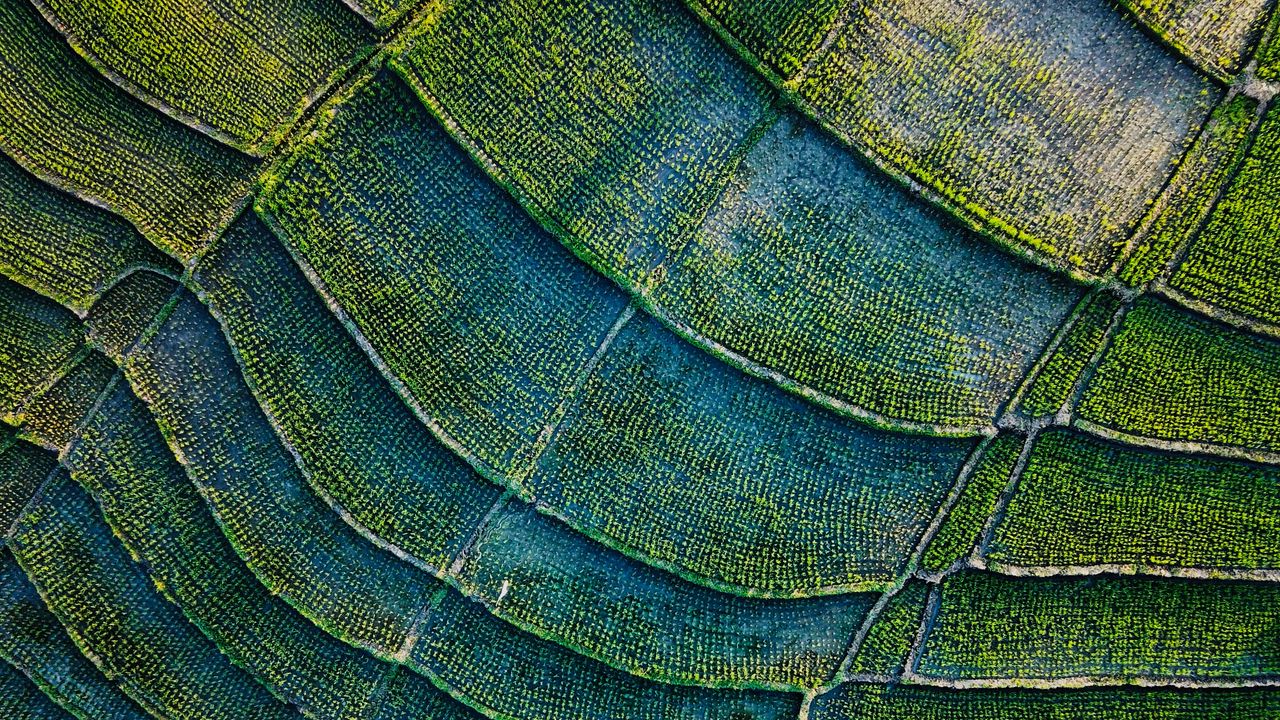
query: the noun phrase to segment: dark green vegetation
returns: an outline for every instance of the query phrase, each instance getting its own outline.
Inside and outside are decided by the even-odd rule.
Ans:
[[[421,629],[422,636],[409,661],[431,673],[446,687],[454,689],[482,712],[499,717],[555,718],[605,720],[663,720],[693,717],[715,720],[779,720],[796,717],[800,696],[752,691],[720,691],[647,682],[591,662],[558,645],[533,638],[490,616],[480,607],[451,592],[435,603]]]
[[[0,662],[0,712],[6,717],[16,720],[69,720],[74,717],[62,710],[32,682],[14,667]]]
[[[74,477],[98,497],[105,516],[133,553],[144,560],[154,581],[226,654],[271,689],[312,717],[366,716],[385,703],[379,694],[385,678],[396,671],[396,666],[381,662],[325,633],[278,598],[273,598],[239,560],[195,488],[168,450],[153,419],[123,384],[112,390],[68,461]],[[439,695],[425,678],[415,679],[430,695]]]
[[[1108,331],[1122,305],[1122,300],[1112,293],[1099,292],[1084,299],[1061,340],[1046,356],[1044,364],[1032,376],[1032,381],[1018,402],[1018,410],[1033,418],[1053,416],[1071,401],[1083,372],[1102,347]]]
[[[432,568],[445,568],[461,550],[469,532],[500,496],[501,489],[487,484],[442,446],[381,379],[371,361],[324,306],[279,243],[251,213],[236,224],[200,266],[195,277],[218,315],[259,404],[306,469],[306,481],[380,537]],[[202,320],[202,331],[210,342],[224,344],[216,327]],[[331,513],[318,509],[317,524]],[[193,429],[201,427],[199,415],[192,417]],[[250,407],[254,398],[244,397],[244,404]]]
[[[73,358],[83,341],[76,316],[55,303],[5,279],[0,278],[0,418],[16,425],[29,401],[57,379],[59,373]]]
[[[44,393],[29,404],[26,410],[24,429],[27,436],[47,447],[60,449],[68,446],[76,437],[80,423],[88,414],[98,400],[103,388],[115,376],[116,367],[107,357],[96,351],[91,351],[83,355]]]
[[[254,164],[250,159],[161,114],[107,81],[71,50],[30,4],[21,0],[0,1],[0,49],[5,59],[0,68],[0,148],[37,176],[120,213],[163,249],[184,258],[197,251],[248,189]]]
[[[279,226],[285,242],[303,258],[430,420],[498,475],[522,480],[558,415],[560,405],[626,305],[625,295],[555,242],[466,156],[400,81],[385,74],[361,85],[336,109],[322,131],[299,154],[262,203]]]
[[[1248,97],[1239,95],[1219,105],[1210,121],[1187,154],[1162,194],[1153,205],[1137,233],[1137,242],[1117,275],[1129,285],[1141,286],[1161,276],[1178,251],[1186,245],[1210,211],[1219,192],[1230,173],[1234,172],[1244,155],[1248,144],[1248,134],[1255,117],[1257,103]]]
[[[661,278],[661,268],[671,263],[712,199],[734,156],[769,112],[770,95],[762,82],[736,61],[688,11],[670,1],[541,3],[535,0],[510,0],[451,6],[416,35],[399,65],[441,113],[453,119],[529,202],[532,212],[564,231],[574,248],[591,255],[621,278],[644,287]]]
[[[1006,256],[953,221],[928,208],[864,160],[797,115],[788,113],[770,128],[743,159],[682,255],[652,296],[665,313],[732,351],[841,401],[894,418],[945,426],[971,427],[989,424],[1078,298],[1080,289]]]
[[[1080,415],[1085,419],[1121,433],[1163,441],[1179,441],[1271,451],[1280,447],[1280,343],[1221,324],[1157,300],[1144,298],[1128,313],[1083,396]]]
[[[575,408],[564,420],[530,484],[532,493],[594,531],[664,562],[755,591],[780,595],[882,588],[899,572],[973,445],[973,440],[900,435],[874,429],[808,404],[768,384],[727,369],[646,317],[638,316],[623,329],[580,389]]]
[[[341,69],[353,60],[357,49],[371,40],[369,28],[339,0],[275,0],[269,3],[171,0],[130,0],[108,4],[89,0],[40,0],[39,4],[64,31],[74,47],[102,69],[189,122],[223,136],[239,147],[257,153],[270,148],[285,128]]]
[[[1169,281],[1179,291],[1199,300],[1270,323],[1280,323],[1280,223],[1280,205],[1276,201],[1280,185],[1280,114],[1272,109],[1262,120],[1254,143],[1226,193],[1215,207],[1207,224]]]
[[[305,480],[247,389],[217,325],[193,295],[186,294],[149,343],[135,352],[124,367],[131,385],[170,431],[170,441],[181,450],[181,459],[245,562],[268,587],[302,612],[343,639],[387,656],[395,654],[408,638],[416,617],[438,585],[434,579],[372,545],[335,517],[319,498],[307,491]]]
[[[1205,456],[1165,453],[1099,440],[1074,431],[1054,429],[1039,436],[1019,480],[1019,486],[996,529],[988,557],[1003,564],[1034,566],[1134,565],[1142,567],[1191,568],[1244,571],[1280,568],[1280,473],[1275,468]]]
[[[995,511],[1001,494],[1009,483],[1024,446],[1026,437],[1013,433],[1002,433],[986,446],[971,473],[964,483],[961,493],[922,555],[921,567],[928,572],[943,572],[970,553],[980,544],[985,524]]]
[[[1274,642],[1280,617],[1280,590],[1272,583],[1248,583],[1137,577],[1061,578],[1018,578],[979,572],[963,572],[943,580],[939,606],[925,639],[915,671],[925,678],[982,681],[995,685],[1013,684],[1020,680],[1064,680],[1103,677],[1131,681],[1142,678],[1188,679],[1231,678],[1274,675],[1280,666],[1280,647]]]
[[[508,32],[579,37],[591,14],[565,9],[526,17],[508,4],[445,15],[414,41],[401,66],[431,106],[544,225],[608,276],[618,279],[687,337],[753,372],[764,373],[827,404],[880,418],[967,432],[988,423],[1076,297],[1077,289],[1005,257],[958,225],[930,211],[849,151],[789,111],[775,121],[737,73],[723,67],[726,53],[699,34],[681,39],[681,53],[668,50],[678,40],[668,32],[649,40],[649,34],[683,24],[679,8],[641,3],[609,21],[652,44],[648,47],[627,41],[592,49],[597,60],[574,57],[572,67],[547,76],[542,90],[583,117],[541,112],[539,104],[503,109],[526,91],[527,64],[549,61],[496,55],[493,46]],[[661,59],[678,78],[692,71],[694,52],[707,56],[697,70],[705,86],[678,107],[668,107],[674,87],[630,87],[637,56]],[[596,91],[577,76],[623,83],[637,96],[638,137],[598,124],[627,118],[589,112]],[[659,151],[673,158],[638,192],[638,164]],[[546,146],[529,147],[530,138],[546,136],[574,141],[550,162]],[[888,304],[882,298],[888,284],[909,278],[913,285]],[[495,68],[481,78],[469,53],[491,58]],[[383,148],[376,166],[386,173],[399,166]],[[613,156],[624,146],[638,148],[624,164]],[[316,196],[328,192],[324,181],[304,184]],[[346,195],[353,201],[381,208],[380,199]],[[615,206],[624,201],[643,206],[620,216]],[[702,159],[696,178],[681,163]]]
[[[119,217],[85,203],[38,180],[7,156],[0,154],[0,270],[4,275],[53,299],[77,312],[85,312],[102,292],[124,274],[141,267],[174,271],[172,263],[125,221]]]
[[[902,670],[916,638],[929,589],[925,583],[912,579],[890,599],[880,614],[869,627],[848,668],[849,674],[895,675]]]
[[[1044,691],[1011,689],[991,690],[957,690],[906,685],[883,687],[848,684],[831,694],[818,698],[811,709],[810,718],[816,720],[1013,720],[1197,720],[1204,718],[1262,718],[1272,716],[1280,700],[1275,690],[1190,690],[1134,688],[1085,689]]]
[[[839,664],[849,640],[877,596],[868,593],[799,600],[738,598],[672,579],[669,574],[628,559],[562,527],[514,501],[492,516],[458,570],[459,586],[503,617],[546,636],[568,639],[576,649],[644,675],[697,684],[815,686],[831,678]]]
[[[105,353],[119,363],[162,314],[167,305],[174,301],[179,284],[170,278],[147,272],[137,272],[122,278],[94,304],[86,319],[86,330],[90,340]]]
[[[0,0],[0,241],[0,717],[621,720],[1167,718],[1279,718],[1280,384],[1269,272],[1275,44],[1270,0],[1148,2],[673,0],[385,0],[185,1]]]
[[[8,549],[0,549],[0,654],[6,662],[29,678],[53,701],[78,718],[117,718],[140,719],[148,716],[82,654],[57,619],[49,610]],[[35,475],[37,484],[44,480],[45,475]]]
[[[413,0],[353,0],[349,5],[376,28],[382,30],[390,27],[417,7],[423,4]],[[428,12],[435,7],[433,3],[424,3],[429,7]]]
[[[52,477],[18,523],[10,540],[13,552],[46,603],[76,642],[108,678],[116,679],[127,694],[146,709],[162,712],[166,717],[208,720],[224,718],[288,718],[295,714],[269,695],[264,688],[236,667],[171,604],[161,598],[141,568],[134,563],[104,521],[92,499],[61,470]]]

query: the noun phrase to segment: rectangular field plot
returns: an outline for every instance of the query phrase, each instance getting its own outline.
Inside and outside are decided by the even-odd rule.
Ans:
[[[259,404],[302,462],[309,482],[372,532],[438,570],[447,566],[503,490],[483,479],[434,437],[392,390],[362,350],[317,295],[281,245],[252,213],[245,213],[211,251],[194,275],[224,327]],[[329,521],[342,523],[335,514]]]
[[[176,271],[175,264],[139,235],[137,231],[120,217],[84,202],[37,179],[4,154],[0,152],[0,273],[55,300],[76,312],[83,313],[104,290],[129,269],[143,266]]]
[[[83,655],[54,615],[50,612],[15,560],[8,548],[0,550],[0,658],[35,682],[46,694],[77,717],[140,720],[149,716],[140,710]],[[0,706],[4,703],[5,691],[0,688]]]
[[[1271,108],[1261,121],[1254,143],[1230,186],[1213,210],[1205,227],[1192,244],[1186,257],[1171,276],[1170,285],[1184,294],[1235,312],[1272,323],[1280,323],[1280,205],[1276,199],[1280,189],[1280,111]]]
[[[390,655],[401,647],[417,614],[438,587],[438,581],[372,544],[339,518],[312,490],[252,397],[217,324],[195,297],[187,294],[154,338],[131,356],[125,371],[132,387],[169,430],[169,440],[179,450],[186,469],[201,490],[241,556],[263,582],[314,621],[346,641]]]
[[[1099,440],[1071,430],[1051,430],[1039,435],[1017,489],[997,527],[987,556],[998,563],[1021,566],[1127,565],[1250,571],[1280,568],[1280,469],[1214,457],[1155,451]]]
[[[185,259],[198,251],[249,188],[255,163],[250,158],[170,119],[116,87],[73,52],[27,1],[0,0],[0,52],[6,60],[0,64],[0,147],[30,171],[120,213],[164,249]]]
[[[1221,94],[1208,79],[1182,63],[1107,4],[1093,0],[997,0],[934,2],[859,0],[832,45],[797,91],[831,129],[939,193],[971,221],[1020,249],[1071,270],[1103,274]]]
[[[1280,620],[1280,588],[1274,584],[1125,576],[1027,578],[1003,576],[982,572],[966,572],[950,576],[943,582],[939,608],[920,655],[918,673],[921,678],[999,684],[1033,681],[1074,681],[1083,678],[1105,678],[1131,682],[1141,679],[1177,680],[1243,680],[1274,675],[1280,667],[1280,647],[1276,643],[1276,629]]]
[[[196,488],[172,454],[153,417],[123,382],[113,390],[67,460],[73,476],[98,499],[105,517],[130,550],[142,559],[156,584],[233,660],[250,674],[315,718],[362,717],[389,667],[362,650],[342,643],[270,593],[235,554]]]
[[[1274,3],[1267,0],[1121,0],[1121,5],[1131,11],[1138,19],[1198,66],[1225,78],[1239,71],[1266,25]]]
[[[74,45],[110,76],[120,77],[146,98],[156,100],[236,146],[255,153],[269,149],[289,121],[300,115],[308,99],[319,94],[324,84],[358,56],[356,51],[373,39],[369,28],[340,0],[275,0],[265,3],[230,0],[124,0],[107,4],[90,0],[37,0]]]
[[[220,720],[224,718],[295,718],[299,716],[271,696],[266,689],[234,665],[173,605],[160,596],[141,567],[132,561],[99,513],[91,497],[62,471],[20,522],[12,540],[13,553],[55,615],[86,654],[90,654],[108,677],[115,678],[136,701],[176,720]]]
[[[1081,415],[1087,421],[1127,434],[1169,441],[1182,441],[1272,451],[1280,448],[1280,344],[1219,323],[1154,299],[1144,298],[1128,314],[1082,398]]]
[[[512,628],[454,592],[449,592],[432,610],[421,630],[422,635],[410,658],[409,665],[435,676],[439,682],[465,697],[488,716],[507,718],[555,718],[559,720],[682,720],[689,717],[710,720],[783,720],[797,717],[800,695],[773,692],[722,690],[657,683],[615,670],[550,642]]]
[[[0,418],[16,423],[26,403],[56,378],[83,343],[84,337],[80,321],[70,312],[54,302],[0,276]]]
[[[500,476],[527,476],[531,457],[560,404],[626,304],[626,295],[559,244],[473,162],[394,74],[380,74],[327,112],[322,125],[258,203],[280,228],[282,239],[304,258],[426,415]]]
[[[886,686],[846,684],[834,692],[816,698],[809,715],[811,720],[1021,720],[1233,720],[1272,717],[1280,702],[1280,692],[1273,688],[1222,689],[1197,689],[1099,688],[1053,690],[1007,689],[990,690],[976,689],[956,690],[906,685]]]
[[[835,671],[855,630],[878,596],[870,593],[808,599],[767,600],[739,597],[696,585],[628,558],[517,502],[492,517],[470,551],[460,573],[461,587],[501,616],[543,636],[566,640],[578,650],[638,674],[671,682],[707,685],[813,687],[829,679]]]
[[[757,594],[806,595],[842,590],[880,589],[899,571],[975,443],[972,439],[913,436],[876,430],[818,407],[727,366],[671,333],[647,316],[638,315],[621,332],[579,392],[580,404],[566,419],[529,486],[535,497],[567,515],[572,523],[619,546],[682,570]]]
[[[491,158],[532,205],[531,211],[566,230],[573,243],[626,281],[647,287],[657,268],[671,259],[716,193],[732,156],[767,113],[770,95],[763,82],[733,56],[678,0],[623,0],[551,2],[536,0],[486,0],[448,8],[420,34],[397,63],[401,70]]]
[[[1066,280],[1014,259],[930,207],[800,116],[787,112],[747,154],[678,262],[652,296],[665,312],[730,349],[788,377],[851,404],[898,419],[950,426],[980,426],[990,423],[1082,292]]]
[[[823,39],[835,23],[845,3],[839,0],[686,0],[689,5],[724,29],[727,34],[764,64],[764,69],[784,80],[791,79],[820,47]]]

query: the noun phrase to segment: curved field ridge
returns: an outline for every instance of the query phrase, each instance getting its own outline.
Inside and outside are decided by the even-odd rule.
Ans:
[[[407,51],[396,59],[401,69],[435,100],[530,199],[535,210],[570,233],[579,250],[598,258],[616,277],[644,288],[661,279],[662,271],[678,254],[739,153],[758,125],[770,117],[772,94],[682,7],[670,0],[610,0],[606,2],[541,2],[537,0],[491,0],[450,6],[410,36]]]
[[[1170,45],[1207,72],[1225,78],[1239,72],[1253,47],[1260,38],[1274,4],[1263,0],[1122,0],[1122,4]]]
[[[161,248],[183,259],[198,251],[249,189],[255,164],[251,159],[170,119],[110,83],[71,50],[30,4],[22,0],[4,0],[0,5],[0,125],[0,148],[37,176],[124,216]]]
[[[243,720],[1251,720],[1280,716],[1280,332],[1268,279],[1280,15],[1273,0],[812,0],[283,0],[0,0],[0,718]]]
[[[796,73],[783,86],[809,113],[844,140],[865,151],[891,171],[922,184],[967,221],[1015,248],[1052,266],[1087,277],[1105,274],[1118,249],[1162,186],[1221,94],[1208,79],[1173,56],[1106,3],[1081,0],[1047,3],[1024,0],[913,2],[906,0],[866,0],[846,6],[839,21],[823,29],[825,48],[811,59],[806,73]],[[771,36],[758,43],[745,45],[752,55],[771,52]]]
[[[954,478],[972,441],[900,437],[869,429],[811,406],[744,374],[731,371],[642,315],[628,320],[625,296],[558,245],[467,159],[394,77],[381,76],[355,88],[279,176],[273,177],[259,205],[324,290],[410,395],[418,412],[487,476],[540,503],[575,527],[639,556],[741,592],[785,596],[881,587],[890,582]],[[971,341],[983,353],[1012,334],[1050,328],[1073,291],[1043,276],[998,286],[1005,306],[954,322],[983,327],[999,339]],[[653,334],[651,354],[675,358],[700,381],[663,366],[635,383],[611,369],[635,364],[635,326]],[[242,356],[286,427],[295,413],[285,398],[288,376],[252,367],[259,352],[246,349]],[[406,532],[384,524],[374,532],[438,568],[444,564]],[[583,429],[604,392],[635,406],[610,411]],[[664,520],[642,535],[633,531],[637,503]],[[667,429],[666,450],[635,432],[648,423]],[[850,468],[839,475],[807,475],[804,465],[836,462]],[[703,497],[658,492],[658,487],[681,477]],[[362,519],[364,502],[337,486],[331,493]],[[235,270],[240,288],[261,285],[247,270]],[[668,396],[669,413],[649,405],[653,391]],[[260,293],[251,306],[276,309],[280,302]],[[582,432],[594,433],[603,447],[583,448]],[[805,447],[815,454],[797,462],[784,457]],[[298,426],[292,433],[301,455],[308,444]],[[787,529],[783,517],[803,518],[803,530]],[[740,396],[742,408],[723,410],[725,398]],[[700,421],[723,427],[699,438]],[[655,464],[664,464],[672,475],[654,477]],[[741,508],[741,515],[723,515],[720,506]],[[698,457],[716,455],[713,472]],[[216,306],[231,289],[211,293]],[[278,251],[259,246],[258,259]],[[1048,306],[1023,313],[1021,304]],[[951,370],[940,360],[936,378]],[[995,366],[994,352],[980,359]]]
[[[83,342],[78,320],[74,315],[54,302],[0,276],[0,361],[0,419],[17,424],[29,402],[55,381],[64,367],[71,361]]]
[[[252,216],[245,217],[208,256],[195,274],[223,325],[259,401],[296,454],[310,484],[366,536],[484,603],[494,615],[634,673],[677,682],[718,685],[815,686],[833,673],[847,641],[875,596],[860,595],[808,601],[748,599],[730,596],[649,567],[591,541],[518,501],[499,502],[500,487],[487,483],[415,420],[310,290],[281,247]],[[474,499],[459,512],[454,506],[469,496]],[[590,607],[600,601],[616,611]],[[345,387],[350,395],[328,391]]]
[[[303,613],[344,640],[388,657],[397,653],[409,637],[416,617],[438,587],[436,580],[377,548],[332,516],[325,504],[306,489],[306,482],[249,393],[214,321],[194,296],[186,294],[149,343],[134,351],[124,366],[129,383],[169,430],[169,438],[237,551],[263,583]]]
[[[235,554],[194,485],[171,454],[152,416],[122,383],[105,399],[96,417],[90,421],[68,462],[73,476],[95,494],[107,519],[131,551],[144,560],[156,584],[235,662],[311,718],[373,717],[386,703],[380,692],[396,668],[340,641],[321,630],[263,587]],[[451,712],[462,718],[466,713],[424,678],[416,677],[409,684],[420,686],[414,692],[424,701],[420,717],[429,718]]]
[[[148,716],[86,658],[44,603],[7,548],[0,551],[0,656],[39,687],[43,694],[76,717],[139,720]],[[37,483],[45,476],[36,476]]]
[[[542,33],[569,39],[583,33],[578,15],[507,4],[479,4],[468,11],[448,12],[416,34],[396,63],[454,135],[537,217],[573,249],[638,296],[642,304],[694,342],[736,364],[841,411],[884,425],[940,434],[975,434],[988,426],[1080,292],[1068,283],[1010,259],[981,242],[962,226],[945,219],[789,111],[778,120],[756,108],[752,127],[727,126],[723,116],[747,113],[743,91],[733,95],[719,85],[744,83],[737,70],[722,69],[725,50],[711,45],[704,52],[716,62],[686,60],[658,44],[615,43],[598,51],[618,67],[598,68],[584,57],[551,55],[535,60],[547,70],[548,92],[595,123],[605,118],[619,126],[581,137],[571,149],[617,152],[603,140],[620,132],[643,133],[633,141],[662,148],[686,137],[653,122],[703,123],[693,151],[725,154],[689,184],[706,187],[705,195],[685,200],[677,232],[642,213],[617,222],[585,224],[582,208],[564,206],[539,174],[551,169],[544,152],[521,145],[538,132],[579,137],[581,117],[538,111],[518,101],[525,88],[518,59],[502,55],[498,47],[505,32],[517,32],[535,47]],[[584,77],[583,83],[622,82],[636,63],[652,74],[667,72],[667,88],[684,86],[686,73],[715,74],[716,83],[679,108],[642,107],[638,118],[591,115],[592,84],[565,84],[557,79]],[[664,4],[613,2],[595,7],[634,35],[691,22],[680,8]],[[634,176],[614,174],[584,179],[579,189],[597,187],[612,200],[653,204]],[[475,77],[475,53],[506,70]],[[721,151],[716,128],[736,128],[732,148]],[[678,182],[678,169],[657,174],[663,184]],[[529,124],[517,137],[511,112]],[[911,287],[891,289],[889,280],[911,279]],[[698,116],[719,107],[714,122]]]
[[[15,668],[5,663],[0,663],[0,713],[14,720],[70,720],[75,717],[59,707],[33,683]]]
[[[529,483],[532,493],[585,525],[674,565],[780,596],[885,588],[900,571],[976,442],[972,439],[901,435],[873,429],[808,404],[772,386],[723,368],[715,359],[681,340],[652,319],[639,317],[625,327],[588,379]]]
[[[676,718],[682,701],[719,712],[754,693],[678,687],[639,678],[505,624],[453,590],[446,594],[499,626],[498,637],[454,638],[452,632],[436,638],[431,623],[447,623],[449,616],[435,609],[443,587],[430,573],[386,553],[331,514],[319,497],[314,496],[255,405],[212,318],[193,296],[187,295],[157,333],[125,362],[125,375],[161,421],[237,552],[264,584],[325,630],[386,660],[402,662],[423,671],[438,685],[471,707],[491,707],[512,717],[525,702],[538,701],[539,693],[513,694],[513,688],[495,689],[479,675],[481,667],[454,667],[455,652],[438,644],[457,642],[476,651],[510,658],[501,662],[537,677],[553,673],[578,673],[585,687],[612,688],[602,697],[580,692],[563,701],[565,717],[636,716],[636,697],[650,697],[657,705],[646,710],[653,719]],[[798,694],[762,693],[759,701],[764,708],[786,707]],[[219,462],[219,457],[236,457],[237,462]],[[206,425],[199,420],[211,415],[216,419]],[[220,434],[200,435],[216,427]],[[775,709],[763,716],[781,716]]]
[[[19,522],[11,540],[13,552],[46,603],[78,644],[108,678],[118,679],[126,693],[150,711],[169,717],[214,720],[225,718],[289,718],[298,716],[232,663],[184,617],[180,610],[163,599],[111,532],[90,496],[62,470],[58,472]]]
[[[785,113],[747,153],[680,258],[651,297],[664,313],[728,348],[808,386],[825,389],[848,402],[893,417],[942,426],[977,427],[990,424],[1079,297],[1080,288],[997,251],[957,223],[933,210],[795,113]]]
[[[282,240],[307,263],[431,419],[498,474],[525,477],[559,405],[628,303],[625,295],[562,248],[471,162],[395,76],[380,75],[335,109],[324,131],[293,157],[293,165],[260,202],[281,231]]]
[[[0,658],[29,678],[52,700],[78,717],[105,717],[138,720],[146,716],[86,658],[79,651],[58,621],[47,609],[9,550],[0,549]],[[53,453],[21,440],[12,440],[0,454],[0,526],[5,534],[5,541],[26,506],[55,470],[58,461]]]
[[[38,5],[81,54],[122,85],[181,120],[217,138],[257,155],[271,148],[289,122],[296,119],[329,80],[369,49],[370,31],[340,0],[287,0],[261,4],[220,0],[213,2],[186,2],[182,0],[144,0],[107,4],[86,0],[35,0]]]
[[[140,268],[175,272],[175,265],[120,217],[82,202],[38,180],[7,156],[0,153],[0,272],[83,315],[94,301],[123,275]]]

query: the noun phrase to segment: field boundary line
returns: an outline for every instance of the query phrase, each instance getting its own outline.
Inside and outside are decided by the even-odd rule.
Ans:
[[[563,425],[579,407],[582,399],[580,395],[585,385],[604,358],[615,339],[634,316],[636,310],[634,303],[629,301],[623,307],[597,345],[591,356],[579,367],[572,384],[563,394],[532,446],[527,468],[518,472],[509,482],[528,489],[528,482],[534,478],[545,454],[554,444]]]
[[[1280,568],[1218,568],[1203,566],[1158,565],[1149,563],[1104,563],[1077,565],[1025,565],[988,560],[984,561],[986,570],[1013,577],[1074,577],[1100,575],[1133,576],[1149,576],[1214,581],[1280,582]]]
[[[459,124],[444,107],[427,89],[415,71],[402,62],[392,61],[391,66],[402,75],[423,104],[444,127],[448,133],[497,185],[505,189],[534,220],[589,266],[593,272],[608,278],[629,294],[640,309],[657,319],[687,342],[708,352],[720,360],[748,374],[768,381],[819,406],[877,428],[944,437],[995,435],[995,424],[975,425],[955,425],[922,422],[895,418],[846,401],[799,381],[745,356],[710,338],[671,315],[655,302],[648,291],[615,272],[573,234],[563,227],[520,187],[513,181],[511,177]]]
[[[1178,305],[1202,315],[1218,321],[1235,329],[1270,339],[1280,339],[1280,324],[1255,318],[1247,314],[1222,307],[1217,304],[1188,295],[1160,280],[1152,282],[1151,294],[1169,300]]]
[[[1280,451],[1254,449],[1240,446],[1183,440],[1169,440],[1136,434],[1114,429],[1098,423],[1078,417],[1072,420],[1070,425],[1096,436],[1126,444],[1178,453],[1207,455],[1252,461],[1263,465],[1280,465]]]

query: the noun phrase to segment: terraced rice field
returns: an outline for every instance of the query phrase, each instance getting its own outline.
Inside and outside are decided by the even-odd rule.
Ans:
[[[1280,17],[1271,0],[753,0],[290,0],[275,3],[162,0],[0,0],[0,718],[416,720],[1092,720],[1280,718]]]

